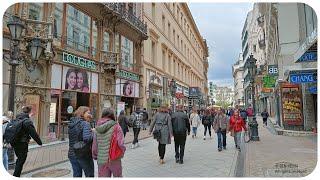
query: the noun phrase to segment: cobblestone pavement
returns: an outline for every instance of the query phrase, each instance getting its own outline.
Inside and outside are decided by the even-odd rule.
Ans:
[[[52,144],[45,144],[41,147],[37,145],[30,145],[29,148],[28,156],[23,169],[22,173],[26,173],[42,168],[63,162],[68,161],[67,152],[68,154],[68,141],[65,141],[61,142],[56,142]],[[130,131],[127,134],[125,139],[125,143],[129,143],[133,141],[133,131],[130,127]],[[145,138],[150,137],[150,136],[147,131],[148,130],[141,130],[139,136],[140,140]],[[13,170],[9,170],[9,174],[13,174]]]
[[[257,117],[260,141],[249,142],[245,144],[246,148],[245,163],[245,172],[244,176],[251,177],[253,176],[258,177],[301,177],[305,176],[309,174],[313,171],[316,166],[317,160],[317,146],[316,135],[312,137],[296,137],[276,135],[273,132],[271,126],[263,127],[261,117]]]
[[[220,152],[217,151],[217,138],[215,133],[212,139],[203,140],[203,126],[198,131],[198,137],[192,140],[191,136],[188,136],[186,144],[184,163],[183,165],[175,163],[173,140],[171,145],[166,145],[165,164],[161,165],[159,163],[157,148],[157,142],[152,138],[145,139],[140,141],[140,147],[133,149],[129,148],[130,144],[127,144],[127,150],[122,161],[123,171],[123,176],[126,177],[223,177],[234,176],[235,169],[238,153],[234,147],[233,139],[228,134],[227,139],[227,150]],[[71,170],[71,166],[69,162],[65,162],[54,166],[29,173],[24,175],[24,177],[31,177],[37,173],[45,174],[44,171],[51,171],[55,169],[66,169]],[[72,170],[71,172],[63,177],[72,177]],[[97,176],[97,168],[95,162],[95,173]]]

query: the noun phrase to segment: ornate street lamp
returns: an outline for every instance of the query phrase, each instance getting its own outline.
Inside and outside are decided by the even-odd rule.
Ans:
[[[37,62],[44,49],[44,47],[42,43],[40,38],[38,37],[36,37],[32,39],[30,45],[30,52],[32,60]]]
[[[177,87],[176,82],[174,79],[173,77],[170,83],[170,87],[171,95],[173,99],[173,112],[175,112],[176,101],[175,96],[176,91]]]
[[[11,20],[7,23],[7,28],[8,26],[11,36],[12,40],[16,40],[16,41],[21,39],[22,32],[25,28],[25,26],[22,22],[20,18],[21,17],[19,17],[15,15],[13,15]]]
[[[257,61],[254,57],[253,59],[253,55],[250,55],[248,61],[248,72],[250,79],[250,81],[252,88],[251,87],[252,92],[251,94],[252,98],[253,114],[253,121],[249,123],[251,134],[251,135],[250,139],[254,141],[259,141],[258,130],[258,124],[256,120],[255,95],[255,91],[254,80],[256,73],[256,61]]]

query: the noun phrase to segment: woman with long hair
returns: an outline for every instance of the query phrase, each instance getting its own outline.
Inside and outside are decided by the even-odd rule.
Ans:
[[[212,121],[212,117],[209,109],[205,110],[205,112],[202,118],[202,123],[204,126],[205,131],[204,132],[204,141],[206,138],[207,131],[209,131],[210,138],[211,140],[211,126],[213,119]]]
[[[240,148],[241,138],[241,134],[243,130],[247,131],[244,120],[241,117],[238,110],[235,110],[230,119],[230,126],[229,130],[234,132],[234,139],[236,148],[240,151],[241,150]]]
[[[69,146],[68,157],[72,166],[73,172],[73,177],[82,177],[82,171],[84,171],[86,177],[94,177],[94,165],[92,157],[91,148],[93,136],[93,133],[91,129],[90,122],[92,120],[92,116],[89,107],[84,106],[80,106],[74,113],[75,116],[70,119],[70,123],[68,124],[69,142]],[[85,144],[82,148],[77,147],[78,144]]]
[[[73,68],[69,68],[66,74],[65,89],[71,90],[75,90],[77,86],[77,74],[75,69]]]
[[[87,72],[85,70],[79,69],[77,72],[77,86],[76,86],[78,90],[82,91],[83,92],[89,92],[89,88],[88,77]]]
[[[173,135],[172,125],[171,118],[168,112],[168,108],[166,105],[162,105],[159,109],[157,113],[155,115],[153,120],[150,125],[149,133],[151,134],[153,131],[160,132],[159,135],[159,137],[155,137],[157,140],[159,144],[158,145],[158,151],[160,159],[160,164],[164,164],[164,157],[166,149],[166,144],[171,144],[171,138]]]
[[[125,138],[127,132],[129,132],[129,128],[128,126],[129,122],[128,124],[128,119],[125,115],[124,110],[122,110],[119,115],[118,119],[118,123],[119,123],[123,132]]]

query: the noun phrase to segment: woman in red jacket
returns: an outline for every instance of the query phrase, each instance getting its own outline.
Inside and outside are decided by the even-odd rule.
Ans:
[[[246,126],[244,121],[239,114],[239,111],[235,111],[233,115],[231,116],[230,121],[230,131],[234,131],[234,135],[236,148],[240,151],[241,135],[242,130],[245,129],[243,130],[247,131]]]

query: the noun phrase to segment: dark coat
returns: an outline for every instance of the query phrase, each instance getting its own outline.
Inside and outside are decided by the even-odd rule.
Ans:
[[[189,119],[187,114],[182,111],[176,111],[171,117],[173,133],[173,135],[187,135],[187,132],[190,133],[190,124]]]
[[[261,113],[262,118],[267,119],[269,116],[268,112],[265,111]]]
[[[129,132],[128,121],[127,117],[124,115],[120,115],[118,119],[120,126],[123,132]]]
[[[75,155],[73,147],[74,144],[82,140],[86,143],[90,143],[91,145],[93,138],[93,134],[91,128],[90,123],[85,121],[84,119],[77,117],[73,117],[70,119],[71,121],[68,125],[69,142],[69,146],[68,157],[75,157]],[[81,133],[81,136],[78,135]],[[91,157],[91,154],[90,155]]]
[[[31,137],[38,143],[36,144],[42,145],[42,142],[39,136],[36,131],[32,121],[31,120],[28,113],[21,113],[16,116],[16,119],[23,120],[22,128],[20,132],[16,141],[16,143],[29,143]]]
[[[172,124],[170,115],[167,113],[162,112],[158,112],[154,117],[154,119],[150,125],[149,133],[153,132],[153,129],[159,130],[161,131],[160,136],[159,143],[162,144],[171,144],[171,140],[170,135],[173,134],[172,129]]]
[[[211,125],[213,121],[213,119],[211,115],[204,115],[202,119],[202,124],[205,125]]]

